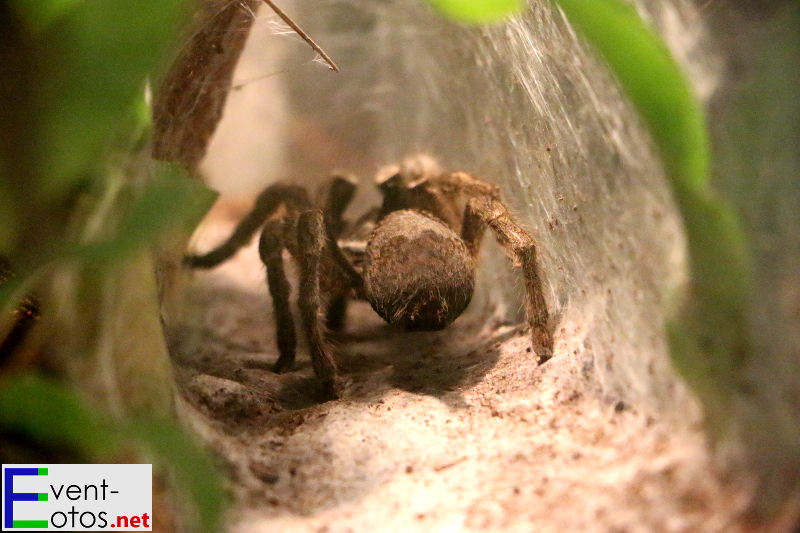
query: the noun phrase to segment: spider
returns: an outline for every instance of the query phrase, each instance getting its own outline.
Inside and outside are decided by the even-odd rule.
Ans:
[[[441,330],[460,316],[471,300],[475,284],[477,256],[486,228],[490,228],[515,265],[521,267],[525,280],[527,317],[538,362],[543,363],[552,357],[553,339],[533,238],[513,219],[494,184],[464,172],[443,173],[433,162],[418,157],[399,167],[388,167],[377,174],[376,183],[383,197],[383,203],[352,223],[342,216],[358,188],[350,178],[335,176],[329,181],[323,200],[315,204],[306,188],[288,183],[271,184],[258,196],[254,206],[224,243],[206,254],[185,256],[186,266],[209,269],[228,259],[261,231],[257,250],[267,270],[267,282],[273,303],[279,356],[273,370],[279,374],[293,368],[297,344],[294,321],[289,302],[290,287],[284,271],[283,252],[285,248],[299,266],[299,307],[302,325],[308,339],[313,370],[329,392],[336,396],[337,363],[327,331],[343,329],[348,302],[353,299],[366,300],[385,321],[409,331]]]

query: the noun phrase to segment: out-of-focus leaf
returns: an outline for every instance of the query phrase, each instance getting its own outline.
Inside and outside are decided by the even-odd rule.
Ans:
[[[70,448],[88,457],[104,460],[110,458],[123,442],[144,447],[155,462],[161,462],[173,471],[181,489],[189,495],[202,530],[210,533],[217,532],[226,499],[217,471],[209,455],[192,440],[176,422],[152,421],[111,422],[107,416],[86,406],[75,394],[34,374],[27,374],[0,382],[0,431],[9,434],[19,434],[43,445]]]
[[[217,193],[200,182],[189,177],[185,169],[179,165],[165,162],[156,162],[154,179],[128,207],[113,237],[96,242],[64,245],[49,258],[49,264],[38,267],[45,268],[64,260],[76,260],[99,266],[121,260],[140,249],[154,244],[171,229],[180,228],[188,232],[195,228],[217,198]],[[15,276],[0,285],[0,310],[13,308],[21,296],[20,289],[34,272],[15,272]]]
[[[86,453],[87,456],[109,454],[119,443],[117,437],[106,422],[105,417],[90,409],[73,394],[62,387],[45,380],[35,375],[31,374],[6,380],[0,383],[0,430],[26,435],[37,443],[68,446]]]
[[[18,225],[16,218],[18,215],[15,203],[11,198],[11,195],[4,190],[2,169],[0,171],[0,207],[0,236],[0,256],[6,256],[13,245]]]
[[[622,0],[555,0],[570,21],[604,56],[640,113],[645,117],[652,135],[660,148],[667,168],[673,178],[681,181],[689,189],[703,188],[707,183],[709,158],[708,137],[702,110],[685,76],[658,35],[641,18],[631,4]]]
[[[181,211],[182,215],[175,219],[188,231],[193,231],[197,226],[217,199],[219,194],[201,182],[192,178],[183,165],[161,161],[155,161],[155,173],[158,180],[179,184],[183,194]]]
[[[0,337],[7,333],[6,329],[13,323],[13,318],[11,315],[11,311],[17,304],[21,297],[20,290],[22,284],[18,276],[14,276],[0,284],[0,312],[6,315],[7,324],[0,323]]]
[[[0,111],[0,255],[7,258],[11,256],[17,243],[19,229],[22,224],[23,198],[27,171],[30,164],[28,141],[32,138],[32,103],[28,92],[36,71],[31,59],[34,54],[32,40],[25,21],[8,3],[0,3],[0,22],[2,29],[0,40]]]
[[[427,0],[433,7],[442,13],[461,22],[473,24],[495,22],[521,11],[524,6],[524,0]]]
[[[151,449],[154,455],[169,465],[179,484],[179,488],[191,498],[199,528],[208,533],[220,531],[219,526],[227,499],[220,480],[219,474],[207,453],[202,449],[175,423],[149,421],[132,423],[133,433],[137,439]]]
[[[57,198],[96,167],[110,141],[118,136],[121,128],[127,128],[132,108],[148,77],[158,74],[176,38],[177,30],[188,13],[186,0],[94,0],[50,1],[35,9],[33,0],[12,0],[18,11],[33,18],[28,22],[34,27],[48,17],[55,17],[36,35],[37,49],[42,56],[39,62],[42,67],[40,85],[31,88],[37,94],[41,116],[37,124],[41,129],[37,137],[36,164],[42,180],[41,187],[31,188],[31,192]]]
[[[157,164],[154,179],[128,209],[114,238],[100,242],[83,244],[71,248],[67,255],[87,262],[97,263],[118,260],[135,250],[154,243],[169,229],[178,226],[189,228],[196,226],[216,199],[216,193],[198,181],[189,178],[180,166],[163,162]]]
[[[703,396],[712,417],[720,414],[736,378],[736,374],[748,352],[746,308],[750,285],[749,258],[746,239],[738,215],[709,187],[709,140],[703,112],[686,77],[658,35],[638,15],[632,4],[622,0],[555,0],[572,24],[601,52],[646,122],[659,148],[687,229],[692,281],[690,300],[669,325],[675,364]]]
[[[28,21],[33,30],[37,32],[44,29],[61,15],[70,9],[75,7],[84,0],[16,0],[15,4],[21,13]]]

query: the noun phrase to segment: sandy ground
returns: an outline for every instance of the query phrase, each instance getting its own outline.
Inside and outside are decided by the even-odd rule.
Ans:
[[[562,324],[553,361],[537,366],[525,331],[512,324],[478,324],[464,317],[444,332],[411,334],[397,331],[382,322],[365,303],[350,306],[346,331],[335,338],[346,389],[340,400],[324,402],[301,343],[296,370],[279,376],[269,371],[276,358],[270,303],[254,251],[250,248],[216,270],[194,274],[187,291],[186,316],[170,329],[181,416],[212,448],[226,469],[235,504],[230,517],[231,531],[244,533],[279,532],[448,531],[713,532],[753,531],[744,518],[748,501],[746,483],[714,466],[701,428],[672,421],[604,396],[593,383],[578,325]]]

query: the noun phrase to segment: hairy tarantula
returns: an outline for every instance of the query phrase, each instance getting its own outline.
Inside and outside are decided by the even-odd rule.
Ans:
[[[499,196],[498,186],[463,172],[446,173],[436,170],[407,166],[384,169],[376,180],[384,202],[351,224],[342,217],[358,186],[346,177],[333,177],[328,185],[326,198],[316,206],[305,187],[281,183],[270,185],[258,197],[254,206],[225,242],[205,255],[186,255],[184,263],[195,268],[211,268],[226,260],[248,243],[260,228],[259,254],[267,270],[267,280],[274,308],[279,356],[274,371],[280,373],[292,369],[297,345],[294,322],[289,303],[290,288],[283,267],[283,249],[287,249],[299,266],[299,306],[303,328],[308,338],[313,371],[335,395],[336,361],[326,331],[342,329],[349,299],[366,300],[383,319],[408,331],[441,330],[460,316],[471,300],[475,284],[477,255],[487,225],[522,272],[525,280],[527,318],[539,363],[552,358],[553,340],[533,239],[513,218]]]

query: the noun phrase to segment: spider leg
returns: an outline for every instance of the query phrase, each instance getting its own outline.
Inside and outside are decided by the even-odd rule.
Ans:
[[[357,293],[363,292],[363,279],[343,254],[337,243],[338,239],[347,226],[342,216],[355,194],[358,185],[350,178],[339,176],[335,176],[330,183],[324,209],[324,225],[327,249],[334,261],[339,267],[355,289]],[[337,296],[332,300],[327,312],[327,323],[330,328],[336,330],[341,330],[344,324],[344,320],[348,299],[344,296]]]
[[[289,301],[290,293],[290,286],[285,274],[283,261],[284,237],[284,219],[268,221],[262,231],[259,241],[259,255],[267,270],[267,281],[273,303],[277,345],[279,353],[279,357],[274,367],[275,373],[282,373],[291,369],[295,360],[297,342],[294,321],[292,315]]]
[[[354,197],[357,188],[357,184],[353,180],[343,176],[334,176],[329,186],[324,210],[325,216],[325,222],[331,236],[338,239],[345,228],[345,223],[342,217],[344,212]]]
[[[331,345],[325,334],[324,319],[324,308],[320,286],[321,267],[327,245],[327,236],[322,212],[318,210],[311,210],[301,213],[298,219],[298,260],[300,269],[299,305],[302,322],[308,339],[312,364],[315,374],[331,392],[335,393],[333,389],[336,372],[336,366]]]
[[[329,186],[324,212],[324,217],[328,248],[337,263],[351,279],[354,285],[358,286],[362,283],[360,278],[350,264],[343,255],[336,242],[348,225],[342,218],[344,212],[354,197],[357,187],[356,182],[345,176],[334,176]],[[348,302],[346,295],[342,294],[333,297],[327,307],[325,322],[328,329],[338,331],[343,330]]]
[[[395,172],[389,171],[384,175],[380,175],[375,182],[383,197],[383,202],[380,208],[377,218],[379,220],[383,218],[393,211],[408,208],[408,201],[406,193],[408,188],[398,168],[391,168]]]
[[[447,173],[438,175],[429,179],[429,183],[447,190],[451,190],[469,197],[486,196],[495,198],[499,196],[499,188],[494,184],[465,172],[459,171],[460,172]]]
[[[526,308],[527,318],[531,329],[533,346],[540,364],[550,359],[553,354],[553,336],[548,324],[549,315],[543,291],[541,276],[536,256],[536,246],[531,236],[513,219],[506,206],[497,197],[482,195],[471,198],[468,202],[464,217],[464,227],[465,241],[473,253],[477,253],[480,237],[484,231],[479,226],[487,225],[492,229],[499,243],[510,252],[516,266],[522,267],[526,289]]]
[[[340,331],[344,328],[345,322],[346,312],[348,304],[348,298],[344,295],[336,295],[330,302],[327,307],[325,318],[326,327],[330,330],[335,331]]]
[[[301,186],[278,183],[269,186],[259,194],[253,208],[238,224],[231,235],[226,241],[216,248],[203,255],[185,255],[184,264],[193,268],[213,268],[229,258],[248,243],[254,234],[264,223],[271,216],[283,205],[298,210],[307,209],[311,207],[310,197],[306,189]]]
[[[486,231],[487,225],[483,218],[468,204],[465,210],[462,221],[461,236],[471,254],[476,260],[480,250],[480,246]]]

